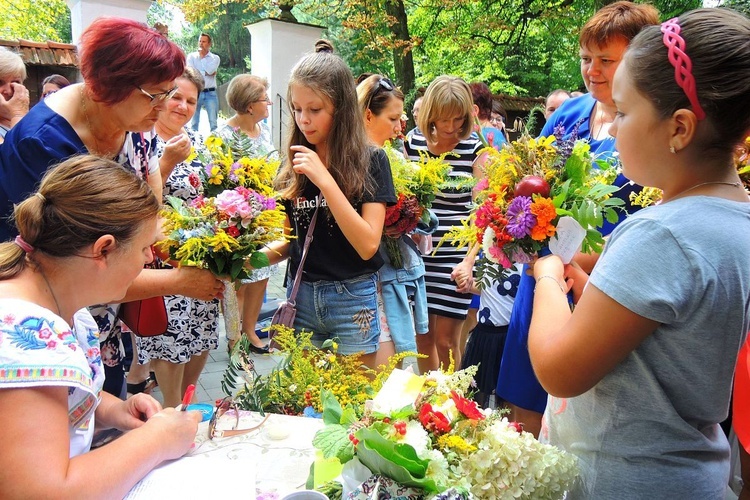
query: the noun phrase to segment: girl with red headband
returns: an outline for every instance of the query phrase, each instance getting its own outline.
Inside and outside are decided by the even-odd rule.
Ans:
[[[724,498],[729,476],[729,445],[718,424],[727,417],[736,357],[750,327],[750,269],[746,264],[750,245],[750,203],[732,162],[733,148],[750,128],[750,19],[725,9],[700,9],[642,31],[633,40],[615,74],[612,95],[618,114],[610,129],[623,164],[623,173],[634,182],[663,189],[663,202],[632,215],[615,229],[590,277],[565,265],[554,255],[535,262],[536,295],[528,346],[536,375],[550,395],[541,436],[579,456],[582,482],[567,498]],[[578,297],[572,314],[565,295],[571,284]]]

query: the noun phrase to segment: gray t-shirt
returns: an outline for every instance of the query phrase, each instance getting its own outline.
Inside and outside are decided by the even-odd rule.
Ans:
[[[679,199],[638,212],[621,224],[613,233],[588,282],[626,308],[662,324],[591,390],[573,399],[550,398],[545,415],[548,441],[576,454],[580,460],[582,484],[568,498],[623,499],[659,498],[692,499],[723,498],[729,475],[729,446],[718,424],[727,417],[734,367],[739,349],[749,327],[750,287],[750,205],[711,197],[698,196]],[[605,322],[600,334],[607,335]]]

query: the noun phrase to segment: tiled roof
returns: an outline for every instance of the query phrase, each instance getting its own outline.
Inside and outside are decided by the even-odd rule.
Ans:
[[[504,94],[498,94],[493,96],[493,99],[498,100],[506,111],[523,111],[527,112],[536,106],[544,106],[545,100],[543,97],[525,97],[511,96]]]
[[[21,39],[15,40],[6,40],[0,39],[0,46],[3,46],[19,54],[27,65],[52,66],[61,66],[78,67],[78,62],[77,49],[75,45],[50,41],[44,42],[35,42]]]

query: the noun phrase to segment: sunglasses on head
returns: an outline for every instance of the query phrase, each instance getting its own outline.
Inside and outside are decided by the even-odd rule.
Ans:
[[[139,87],[138,88],[143,94],[150,98],[150,103],[153,108],[160,103],[165,101],[171,98],[176,94],[178,90],[177,85],[174,88],[168,91],[152,94]]]
[[[231,397],[227,397],[216,401],[216,408],[209,422],[208,431],[208,436],[211,441],[215,438],[231,437],[249,433],[261,428],[271,415],[267,414],[263,420],[257,425],[247,429],[236,429],[239,424],[239,411],[237,406]],[[216,428],[218,420],[230,409],[234,410],[236,419],[235,423],[231,430],[220,430]]]
[[[390,92],[394,90],[395,86],[392,81],[385,77],[381,77],[378,82],[371,94],[368,101],[367,108],[365,109],[370,109],[371,102],[378,93],[382,90]]]

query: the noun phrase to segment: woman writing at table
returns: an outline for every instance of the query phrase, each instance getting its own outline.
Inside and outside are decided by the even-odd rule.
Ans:
[[[152,130],[166,102],[176,91],[175,80],[184,71],[185,57],[180,48],[146,25],[122,18],[98,18],[82,34],[79,46],[80,67],[84,82],[63,88],[36,105],[8,134],[0,151],[0,241],[10,240],[18,232],[7,222],[14,205],[30,195],[48,168],[72,156],[88,153],[110,159],[125,167],[135,176],[146,179],[156,195],[161,200],[162,183]],[[134,282],[124,300],[134,300],[167,294],[187,295],[203,300],[212,300],[223,291],[223,284],[207,270],[186,267],[172,270],[145,270]],[[120,351],[120,327],[117,318],[118,304],[109,304],[92,311],[99,325],[103,359],[107,372],[107,391],[124,396],[125,384]]]
[[[120,300],[145,264],[152,260],[151,245],[156,237],[159,203],[147,185],[114,162],[91,156],[78,156],[54,168],[43,178],[39,191],[15,207],[15,220],[19,234],[14,241],[0,244],[0,442],[4,443],[0,460],[0,490],[3,498],[122,498],[136,482],[162,461],[181,457],[193,444],[200,413],[165,410],[149,395],[139,393],[125,402],[101,391],[104,375],[98,340],[98,328],[86,305]],[[115,428],[129,432],[99,449],[89,451],[94,429]]]

